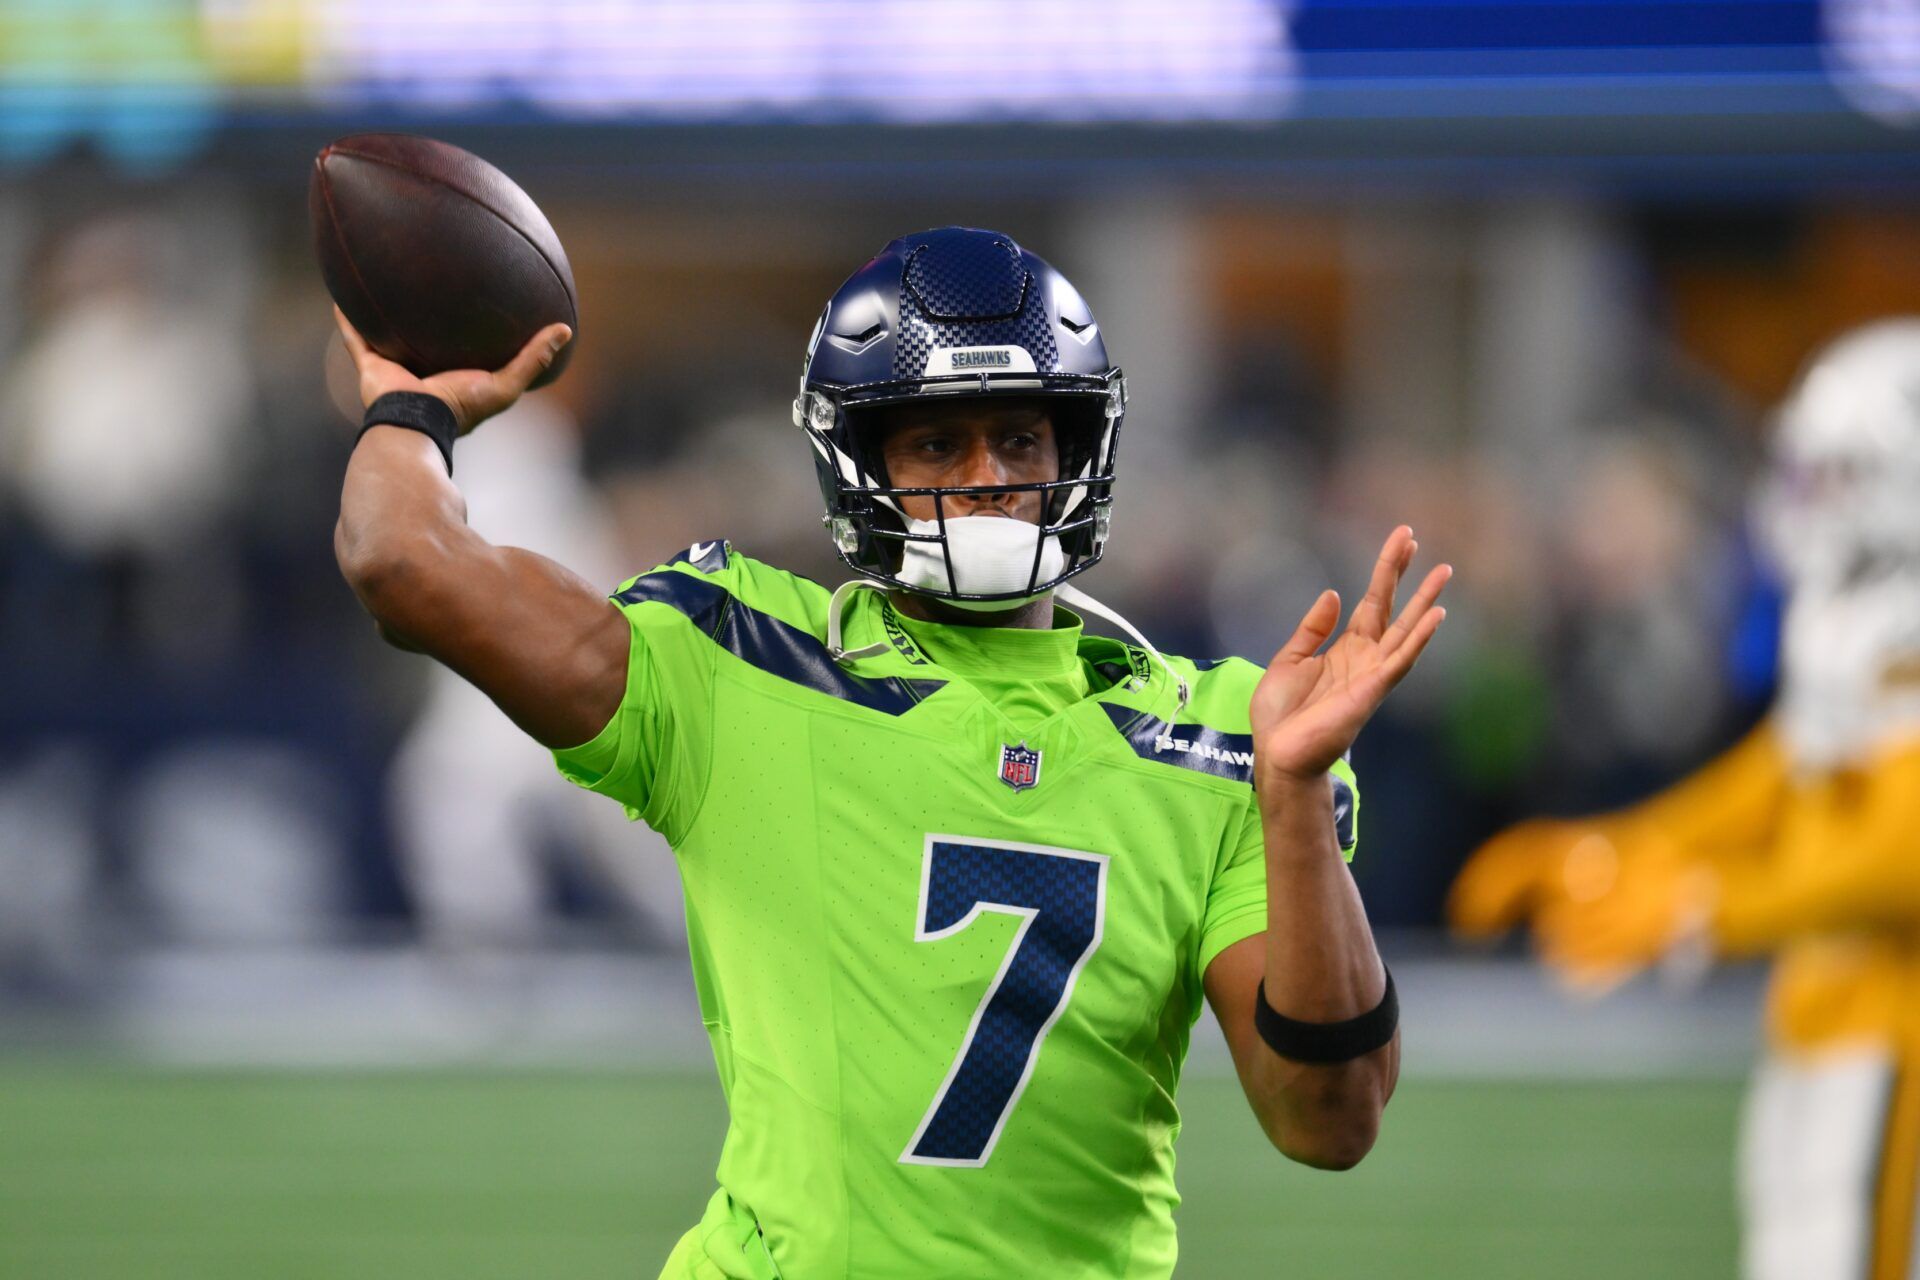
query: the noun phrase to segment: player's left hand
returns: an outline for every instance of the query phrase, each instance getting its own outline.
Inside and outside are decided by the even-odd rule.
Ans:
[[[1360,729],[1420,656],[1446,614],[1435,604],[1453,569],[1444,563],[1431,570],[1403,612],[1389,625],[1395,593],[1418,548],[1409,526],[1399,526],[1386,539],[1366,595],[1338,639],[1321,651],[1339,623],[1341,608],[1338,593],[1327,589],[1308,610],[1290,640],[1275,655],[1254,693],[1251,708],[1257,786],[1264,790],[1320,779],[1349,748]]]

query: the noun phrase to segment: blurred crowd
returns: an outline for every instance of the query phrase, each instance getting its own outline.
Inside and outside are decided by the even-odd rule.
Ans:
[[[1112,552],[1086,585],[1171,652],[1267,658],[1323,584],[1355,592],[1384,534],[1398,521],[1458,568],[1446,636],[1356,746],[1364,803],[1358,876],[1381,927],[1429,926],[1466,852],[1504,822],[1539,811],[1589,811],[1639,796],[1724,745],[1764,709],[1774,679],[1777,594],[1748,534],[1744,491],[1763,454],[1766,404],[1811,345],[1780,340],[1757,372],[1714,355],[1730,342],[1689,306],[1692,241],[1620,214],[1457,209],[1438,215],[1193,203],[1124,214],[966,206],[967,221],[998,221],[1081,283],[1133,383]],[[562,782],[544,754],[453,676],[381,644],[334,568],[330,536],[356,408],[294,195],[182,186],[108,192],[80,213],[45,188],[0,196],[0,722],[0,980],[27,992],[83,985],[102,958],[152,943],[330,944],[395,938],[447,946],[676,945],[682,929],[673,863],[655,836]],[[811,318],[832,287],[888,236],[926,220],[922,202],[841,219],[829,205],[796,216],[739,203],[720,220],[578,195],[554,207],[584,291],[581,346],[569,377],[460,445],[457,477],[483,534],[547,553],[609,587],[697,540],[725,536],[748,554],[837,582],[806,454],[786,415]]]

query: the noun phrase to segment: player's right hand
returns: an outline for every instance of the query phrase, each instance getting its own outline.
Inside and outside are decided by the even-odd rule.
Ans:
[[[1535,914],[1574,891],[1604,891],[1603,885],[1586,883],[1612,874],[1613,842],[1598,824],[1540,818],[1516,824],[1490,839],[1472,854],[1452,884],[1445,908],[1449,925],[1457,936],[1474,939],[1492,939],[1533,918]]]
[[[513,405],[573,336],[565,324],[554,324],[538,332],[507,365],[496,371],[455,370],[420,378],[399,364],[375,353],[337,306],[333,310],[345,345],[355,364],[363,406],[371,406],[380,396],[394,392],[420,392],[437,396],[452,408],[462,436],[480,423]]]

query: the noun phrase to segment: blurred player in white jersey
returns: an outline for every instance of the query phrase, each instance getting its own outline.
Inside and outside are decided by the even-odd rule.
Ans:
[[[1814,359],[1780,412],[1772,474],[1757,503],[1764,531],[1789,586],[1779,700],[1762,725],[1718,759],[1642,805],[1589,820],[1524,822],[1491,840],[1463,868],[1448,905],[1456,930],[1483,937],[1528,920],[1544,957],[1579,987],[1604,988],[1653,963],[1693,964],[1716,956],[1776,956],[1766,1018],[1767,1051],[1747,1101],[1738,1164],[1747,1280],[1911,1280],[1920,1274],[1914,1216],[1920,1193],[1920,318],[1875,323],[1842,338]]]

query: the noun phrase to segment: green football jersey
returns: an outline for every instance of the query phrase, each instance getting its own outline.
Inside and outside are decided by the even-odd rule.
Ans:
[[[613,597],[633,627],[627,691],[620,710],[594,742],[555,754],[568,778],[616,799],[671,841],[683,879],[693,970],[731,1120],[707,1217],[675,1253],[701,1261],[689,1274],[815,1278],[1166,1277],[1174,1266],[1176,1091],[1208,964],[1225,947],[1266,928],[1265,864],[1252,775],[1248,701],[1261,669],[1243,660],[1170,661],[1192,688],[1184,710],[1168,674],[1136,647],[1090,635],[1062,608],[1052,631],[938,626],[902,617],[878,592],[856,591],[843,614],[846,649],[885,642],[880,654],[837,664],[825,648],[829,591],[710,542],[630,582]],[[1358,795],[1345,761],[1329,787],[1341,844],[1351,858]]]

